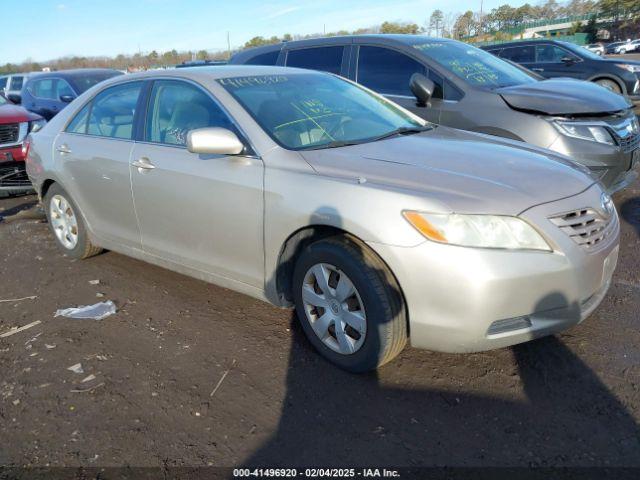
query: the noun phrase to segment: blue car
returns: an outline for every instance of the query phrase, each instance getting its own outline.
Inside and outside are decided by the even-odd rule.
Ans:
[[[122,74],[122,72],[110,69],[76,69],[42,73],[31,76],[23,87],[21,94],[22,98],[22,106],[28,110],[38,114],[49,120],[78,96],[95,85],[105,80]]]

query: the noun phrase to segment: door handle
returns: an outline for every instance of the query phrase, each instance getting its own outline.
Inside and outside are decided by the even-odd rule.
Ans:
[[[545,70],[542,68],[533,68],[530,70],[538,72],[542,72]]]
[[[65,144],[63,144],[56,148],[56,150],[61,154],[69,154],[72,152],[70,148]]]
[[[156,168],[147,157],[141,157],[141,158],[137,160],[132,162],[132,166],[137,167],[140,171],[151,170]]]

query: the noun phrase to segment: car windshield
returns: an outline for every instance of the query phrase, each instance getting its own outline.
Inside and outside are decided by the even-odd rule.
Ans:
[[[328,148],[371,141],[395,134],[405,134],[429,128],[425,122],[401,109],[383,98],[373,94],[360,87],[332,75],[319,73],[302,73],[289,75],[265,75],[223,78],[218,81],[252,116],[263,129],[279,144],[285,148],[294,150]]]
[[[463,80],[473,86],[490,88],[490,89],[537,82],[538,80],[518,68],[488,52],[461,42],[447,41],[433,41],[415,44],[412,46]]]
[[[107,72],[91,74],[79,76],[74,76],[69,78],[69,81],[78,95],[83,93],[90,88],[99,83],[110,78],[123,74],[120,72],[115,71],[113,72]]]

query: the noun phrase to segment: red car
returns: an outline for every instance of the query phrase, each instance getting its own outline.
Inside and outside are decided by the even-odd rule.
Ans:
[[[24,141],[30,132],[39,130],[46,122],[43,118],[7,100],[4,96],[0,95],[0,197],[8,194],[31,190],[31,185],[25,171],[26,148]]]

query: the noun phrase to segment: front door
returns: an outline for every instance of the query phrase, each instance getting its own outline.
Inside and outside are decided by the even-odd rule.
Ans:
[[[143,142],[136,143],[132,153],[131,174],[134,199],[142,237],[143,248],[147,253],[194,269],[239,281],[260,288],[264,287],[263,227],[263,164],[261,159],[251,156],[200,155],[189,152],[185,146],[187,133],[191,130],[206,127],[218,127],[227,128],[239,133],[230,119],[208,92],[193,84],[177,80],[156,80],[153,85],[147,115]]]
[[[421,107],[416,105],[416,98],[410,90],[410,78],[415,73],[420,73],[426,76],[430,75],[427,67],[413,58],[399,51],[384,47],[365,45],[361,45],[358,49],[358,57],[356,75],[357,82],[383,95],[430,122],[439,123],[442,104],[442,94],[436,90],[429,107]]]

